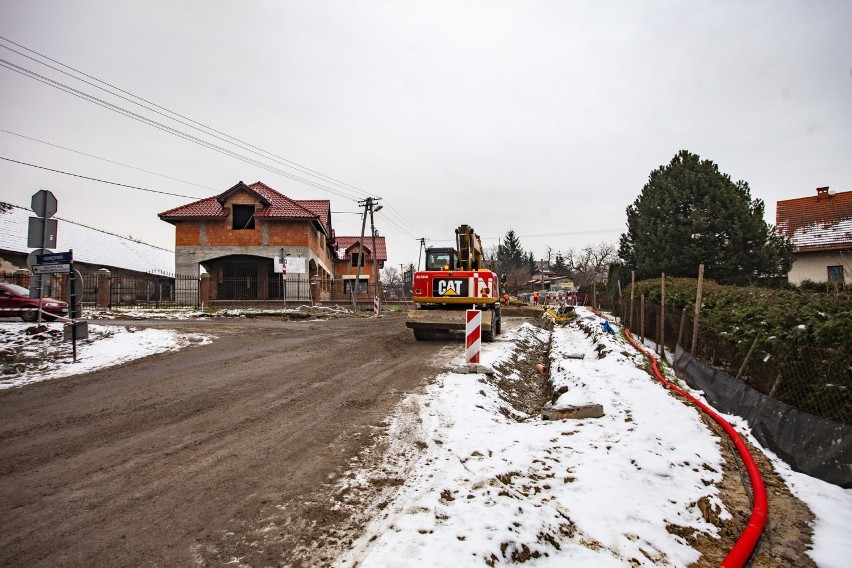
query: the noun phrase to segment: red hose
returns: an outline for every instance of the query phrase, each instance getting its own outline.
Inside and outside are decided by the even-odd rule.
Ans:
[[[624,328],[625,337],[634,347],[645,355],[651,362],[655,376],[668,388],[686,397],[694,403],[723,428],[734,443],[747,469],[753,490],[754,503],[752,513],[746,526],[741,535],[719,566],[727,568],[741,568],[749,559],[764,529],[768,508],[767,497],[763,481],[758,468],[742,439],[733,427],[710,407],[668,381],[664,378],[659,370],[656,359],[634,341],[628,329]]]

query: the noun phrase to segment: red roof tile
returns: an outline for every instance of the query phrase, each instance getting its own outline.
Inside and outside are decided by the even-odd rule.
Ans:
[[[338,236],[335,241],[338,249],[348,250],[351,247],[359,242],[361,236]],[[376,243],[376,256],[379,261],[387,261],[387,255],[385,237],[381,236],[375,237]],[[372,245],[372,237],[368,235],[365,235],[364,240],[364,248],[369,252]],[[351,256],[347,252],[342,258],[348,258]]]
[[[280,193],[263,183],[259,181],[249,185],[240,182],[221,194],[207,198],[160,213],[159,217],[163,220],[167,221],[190,218],[219,218],[227,215],[223,206],[228,196],[238,191],[245,191],[256,195],[263,207],[254,217],[290,219],[316,219],[327,234],[331,232],[330,201],[326,200],[294,200]]]
[[[825,187],[823,191],[819,191],[817,196],[778,201],[776,212],[776,232],[790,238],[798,251],[832,250],[852,248],[852,191],[837,193],[831,196]]]

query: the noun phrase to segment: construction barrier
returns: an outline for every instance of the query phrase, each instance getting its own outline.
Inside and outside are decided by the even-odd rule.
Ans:
[[[466,337],[465,362],[469,364],[476,364],[480,362],[481,339],[481,311],[470,309],[466,311]]]

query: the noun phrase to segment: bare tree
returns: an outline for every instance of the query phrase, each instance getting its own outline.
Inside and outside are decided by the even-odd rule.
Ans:
[[[527,282],[529,282],[531,275],[529,269],[525,267],[518,267],[510,270],[507,274],[505,284],[507,289],[512,293],[517,293],[527,289]]]
[[[609,265],[617,260],[618,249],[614,243],[602,242],[596,245],[588,245],[578,252],[571,248],[564,254],[566,266],[579,286],[606,282]]]
[[[381,279],[383,286],[388,287],[396,287],[402,285],[402,276],[400,272],[396,267],[388,265],[382,270]]]

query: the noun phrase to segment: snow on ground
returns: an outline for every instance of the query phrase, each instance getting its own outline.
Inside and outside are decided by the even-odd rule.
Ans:
[[[554,328],[550,364],[555,390],[564,385],[570,388],[558,398],[560,404],[602,403],[605,417],[551,422],[508,410],[496,387],[480,374],[443,373],[422,393],[408,396],[393,418],[388,436],[393,444],[383,473],[404,480],[394,497],[379,507],[364,533],[337,561],[337,566],[382,567],[421,565],[436,566],[491,566],[523,562],[528,566],[686,566],[700,557],[679,534],[716,534],[716,527],[704,521],[697,504],[700,500],[718,510],[722,519],[729,518],[714,486],[721,478],[721,455],[715,438],[699,419],[699,411],[678,401],[639,367],[645,362],[622,338],[604,333],[596,316],[579,309],[586,333],[574,326]],[[835,566],[849,557],[851,492],[796,473],[799,497],[809,503],[817,516],[814,557],[821,566]],[[508,331],[496,343],[483,345],[482,362],[493,367],[510,357],[515,342],[547,341],[546,332],[527,323]],[[343,488],[375,483],[375,472],[355,469],[341,482]],[[461,349],[445,349],[441,356],[458,366],[463,363]],[[833,508],[814,499],[821,495],[836,499]],[[603,359],[594,347],[603,344]]]
[[[73,362],[72,343],[63,339],[63,324],[58,322],[43,324],[46,330],[33,335],[27,334],[36,326],[22,322],[1,322],[0,327],[0,366],[0,389],[20,386],[40,381],[73,375],[119,364],[157,353],[172,351],[191,345],[208,343],[213,339],[209,336],[164,329],[138,329],[131,327],[103,326],[89,323],[89,339],[77,341],[77,363]]]
[[[374,518],[363,535],[338,561],[338,566],[476,566],[525,561],[529,567],[565,565],[624,566],[635,560],[639,565],[687,565],[698,557],[682,538],[665,530],[672,525],[715,535],[715,527],[704,522],[696,505],[699,499],[721,508],[714,484],[721,477],[719,449],[693,409],[678,402],[642,370],[643,359],[619,337],[602,333],[600,319],[580,308],[584,326],[595,340],[573,326],[554,328],[550,365],[555,387],[568,386],[558,403],[602,403],[604,418],[549,422],[508,408],[496,386],[485,381],[484,375],[444,373],[422,393],[407,396],[392,418],[389,436],[396,444],[387,455],[412,458],[384,463],[384,474],[398,474],[405,482]],[[211,341],[209,336],[158,329],[140,329],[89,325],[91,340],[78,342],[78,363],[71,363],[71,343],[62,341],[62,324],[50,323],[42,341],[23,338],[27,323],[0,322],[0,354],[41,359],[38,368],[0,375],[0,389],[86,372],[153,354]],[[841,568],[852,555],[852,492],[791,470],[772,453],[764,450],[795,495],[806,502],[815,514],[813,550],[808,552],[821,568]],[[492,344],[483,344],[482,363],[495,367],[512,356],[514,345],[547,341],[547,332],[528,324],[514,324]],[[354,486],[374,482],[376,471],[353,471],[345,483]],[[445,348],[438,358],[457,366],[463,363],[462,348]],[[725,416],[755,446],[743,420]],[[604,344],[605,357],[598,359],[597,344]],[[15,362],[3,357],[6,373]]]

